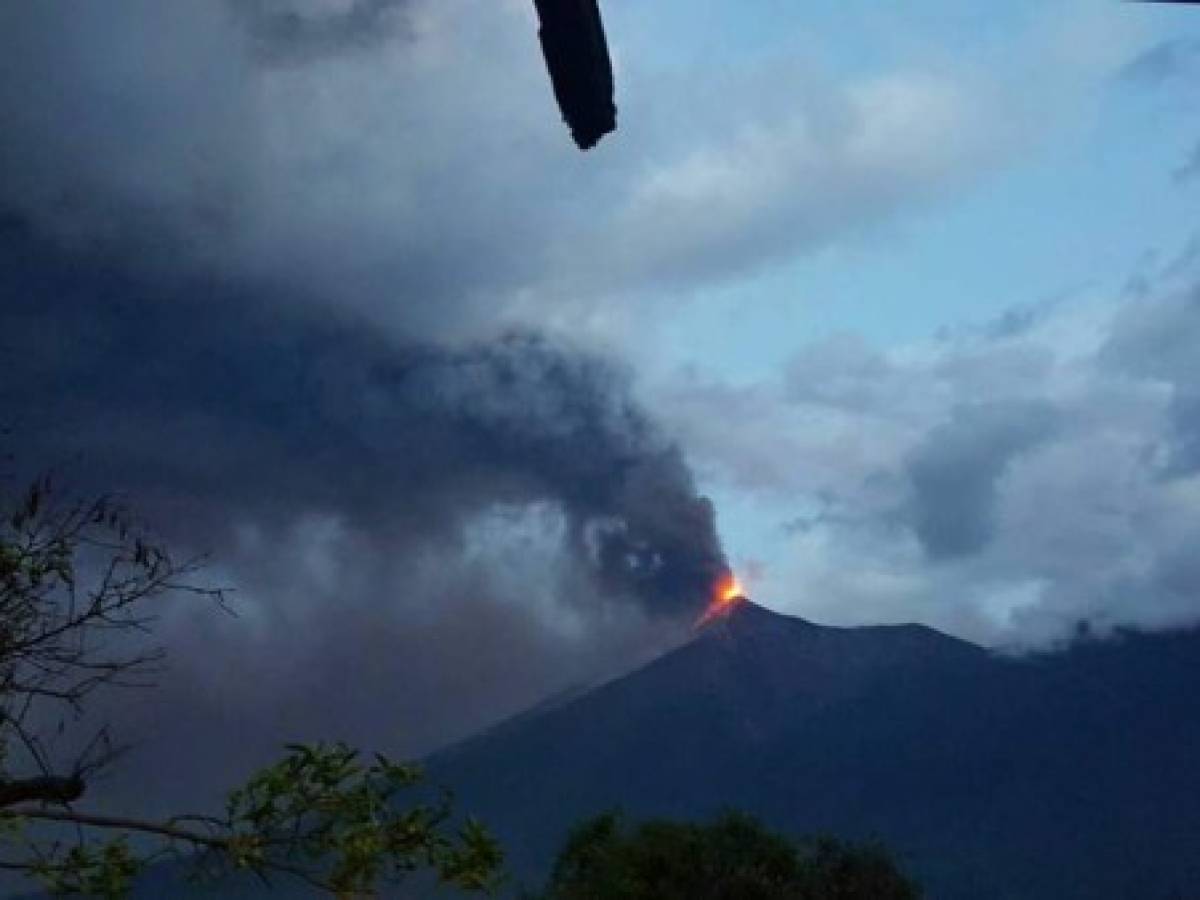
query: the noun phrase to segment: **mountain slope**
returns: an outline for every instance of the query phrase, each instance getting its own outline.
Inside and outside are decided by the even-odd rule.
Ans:
[[[534,877],[544,869],[570,825],[583,816],[618,805],[634,815],[704,816],[726,806],[743,807],[782,829],[881,837],[922,877],[934,898],[1187,897],[1200,883],[1200,785],[1193,760],[1200,757],[1200,706],[1189,687],[1200,667],[1200,635],[1130,636],[1114,643],[1081,645],[1066,653],[1019,660],[1005,658],[920,626],[830,628],[771,613],[748,602],[692,642],[633,673],[574,700],[512,722],[434,756],[428,762],[432,777],[455,788],[460,805],[496,827],[518,873]]]

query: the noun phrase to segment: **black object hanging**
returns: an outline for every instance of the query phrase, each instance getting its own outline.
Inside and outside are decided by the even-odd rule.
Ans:
[[[539,36],[557,102],[574,140],[582,151],[593,147],[603,136],[616,128],[613,72],[597,0],[534,0],[541,25]]]

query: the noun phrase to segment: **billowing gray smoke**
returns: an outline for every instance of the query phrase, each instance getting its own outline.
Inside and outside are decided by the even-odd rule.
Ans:
[[[299,7],[293,3],[276,0],[236,0],[227,4],[230,12],[245,24],[258,56],[264,63],[295,64],[380,45],[395,37],[405,26],[405,0],[354,0],[346,5],[331,5],[327,7]]]
[[[634,405],[620,368],[537,333],[565,317],[549,295],[516,302],[555,271],[572,272],[579,247],[610,265],[596,235],[628,194],[628,167],[582,169],[564,152],[532,26],[532,10],[477,0],[228,1],[126,0],[62,13],[40,4],[0,4],[0,122],[0,426],[1,448],[29,473],[53,465],[78,492],[120,491],[176,553],[211,552],[205,579],[234,587],[235,620],[181,602],[164,604],[153,637],[165,643],[171,668],[158,689],[133,701],[118,691],[96,716],[147,752],[103,787],[124,811],[152,802],[163,815],[205,805],[290,740],[338,739],[400,755],[422,753],[536,703],[553,692],[623,671],[683,639],[722,560],[708,504],[698,497],[680,454]],[[498,320],[530,323],[527,332],[499,337]],[[598,190],[609,198],[601,216],[586,215]],[[495,339],[452,343],[466,333]]]
[[[686,462],[632,401],[623,372],[602,359],[527,332],[460,346],[395,341],[331,316],[242,295],[214,283],[147,281],[122,264],[62,256],[17,223],[9,223],[2,243],[6,392],[23,409],[16,434],[39,444],[23,456],[81,465],[100,486],[127,486],[143,503],[170,496],[173,513],[189,518],[189,540],[203,518],[206,540],[219,541],[223,524],[240,517],[284,523],[306,513],[337,513],[367,533],[451,539],[470,516],[495,504],[547,502],[558,506],[566,523],[565,548],[608,596],[634,599],[650,612],[676,616],[701,606],[724,564],[708,500],[698,496]]]

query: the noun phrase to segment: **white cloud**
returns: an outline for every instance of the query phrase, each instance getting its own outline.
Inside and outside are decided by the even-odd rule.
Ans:
[[[202,3],[179,10],[134,3],[62,17],[16,17],[12,33],[48,52],[13,56],[14,83],[36,85],[36,103],[19,90],[0,91],[0,100],[24,131],[5,149],[6,199],[64,230],[118,234],[140,220],[139,242],[150,232],[225,273],[281,285],[296,297],[347,306],[403,331],[449,336],[517,321],[618,334],[645,327],[647,306],[691,286],[721,281],[869,229],[960,190],[1011,152],[1014,111],[1022,98],[1000,88],[1001,77],[965,62],[834,77],[815,63],[744,57],[732,69],[668,68],[624,48],[645,46],[611,31],[621,70],[619,131],[586,156],[573,150],[551,96],[528,4],[463,0],[409,0],[404,3],[359,4],[389,22],[386,40],[356,41],[338,31],[321,30],[320,54],[307,49],[287,65],[261,59],[261,35],[223,6]],[[86,138],[76,146],[53,137],[67,131]],[[134,73],[116,59],[144,59]]]

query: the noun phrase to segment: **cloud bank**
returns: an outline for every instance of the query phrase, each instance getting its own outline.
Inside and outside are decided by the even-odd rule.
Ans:
[[[724,482],[757,497],[756,513],[775,518],[786,564],[762,575],[758,591],[764,600],[821,620],[855,622],[920,618],[929,623],[990,644],[1026,646],[1062,639],[1082,620],[1101,631],[1120,625],[1167,627],[1193,622],[1200,613],[1200,573],[1191,550],[1200,532],[1200,372],[1194,349],[1200,337],[1200,277],[1194,247],[1148,271],[1117,299],[1092,296],[1017,308],[984,327],[946,333],[931,343],[881,351],[850,335],[831,338],[797,352],[783,379],[735,388],[692,377],[678,381],[663,404],[711,483]],[[709,424],[716,412],[736,402],[740,413],[735,436]]]
[[[649,58],[622,55],[622,7],[612,9],[612,38],[620,67],[622,134],[592,155],[572,153],[546,80],[531,10],[526,3],[467,0],[338,3],[309,0],[182,4],[170,10],[143,0],[81,8],[66,17],[34,4],[4,10],[6,48],[0,110],[6,125],[3,202],[62,239],[137,244],[141,256],[169,256],[172,271],[186,265],[271,284],[301,301],[352,307],[385,329],[441,336],[488,333],[500,322],[623,332],[643,328],[647,308],[670,303],[678,291],[731,277],[874,227],[899,213],[934,202],[976,178],[1014,139],[1002,110],[1009,101],[974,74],[906,69],[834,80],[817,65],[782,56],[727,73],[691,65],[659,70]]]

